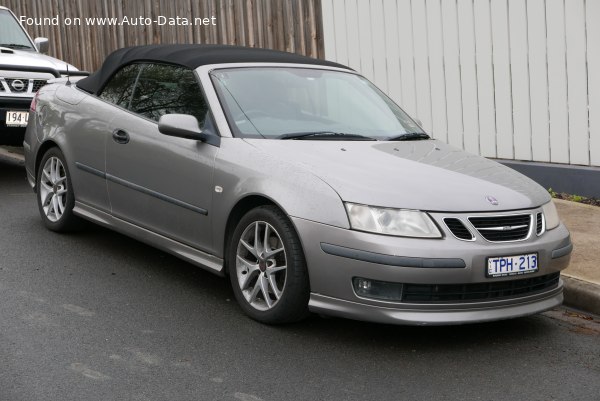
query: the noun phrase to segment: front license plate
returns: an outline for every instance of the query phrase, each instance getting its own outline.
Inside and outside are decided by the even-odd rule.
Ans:
[[[12,127],[26,127],[28,123],[29,111],[6,111],[6,117],[5,121],[7,126]]]
[[[501,277],[519,275],[537,272],[538,270],[538,256],[536,252],[531,254],[528,254],[512,256],[496,257],[491,257],[487,259],[487,277]]]

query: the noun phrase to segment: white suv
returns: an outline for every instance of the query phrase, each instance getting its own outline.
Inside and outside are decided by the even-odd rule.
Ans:
[[[48,38],[38,38],[32,40],[13,13],[5,7],[0,6],[0,145],[22,146],[24,134],[28,121],[30,103],[36,92],[50,79],[59,78],[67,73],[67,64],[70,75],[80,75],[84,74],[71,65],[57,59],[44,54],[48,49]]]

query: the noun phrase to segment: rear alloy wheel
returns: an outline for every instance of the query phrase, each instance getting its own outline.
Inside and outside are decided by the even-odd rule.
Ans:
[[[54,231],[68,231],[74,229],[79,224],[79,219],[73,215],[72,211],[74,204],[74,198],[68,169],[62,153],[58,148],[50,148],[43,157],[37,176],[38,207],[43,221],[46,227]]]
[[[229,250],[228,266],[234,292],[238,301],[246,313],[256,320],[266,323],[275,324],[300,320],[308,314],[307,308],[309,293],[308,277],[304,258],[298,237],[293,227],[285,215],[274,206],[262,206],[248,212],[236,227]]]

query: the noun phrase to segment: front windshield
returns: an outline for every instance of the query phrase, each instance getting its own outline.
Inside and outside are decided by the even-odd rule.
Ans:
[[[31,43],[21,26],[8,10],[0,10],[0,46],[23,50],[33,50],[33,47]]]
[[[322,134],[328,133],[342,136],[382,140],[406,134],[423,133],[422,129],[393,102],[366,79],[353,73],[309,68],[248,67],[216,70],[211,75],[231,127],[235,136],[253,138],[277,138],[311,133]]]

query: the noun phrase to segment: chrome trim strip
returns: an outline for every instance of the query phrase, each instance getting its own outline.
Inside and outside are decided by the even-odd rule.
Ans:
[[[528,225],[517,225],[515,226],[505,226],[489,227],[485,227],[477,228],[478,231],[510,231],[522,228],[524,227],[528,227]]]
[[[75,164],[77,168],[88,173],[137,191],[164,201],[187,209],[203,215],[208,215],[208,211],[206,209],[195,206],[188,203],[150,189],[101,171],[92,167],[76,162]]]
[[[536,226],[536,234],[538,237],[542,235],[546,232],[546,224],[545,217],[544,213],[540,211],[535,214]],[[538,234],[537,231],[537,216],[540,215],[541,215],[542,227],[540,232]]]
[[[336,256],[372,263],[393,266],[417,268],[465,268],[466,266],[464,259],[454,258],[425,258],[388,255],[345,247],[322,242],[320,244],[321,248],[325,253]]]
[[[553,250],[551,256],[552,259],[556,259],[567,255],[571,253],[573,249],[573,245],[571,242],[570,244],[564,247]]]
[[[509,243],[520,242],[528,240],[535,231],[535,226],[534,212],[530,211],[529,213],[523,213],[501,214],[493,214],[485,215],[487,214],[473,215],[469,215],[466,219],[469,224],[481,237],[485,241],[491,243]],[[474,225],[470,220],[472,218],[476,218],[480,217],[487,218],[500,217],[519,216],[523,215],[529,215],[529,221],[530,219],[528,234],[523,238],[518,240],[498,241],[491,241],[485,238],[481,233]]]

